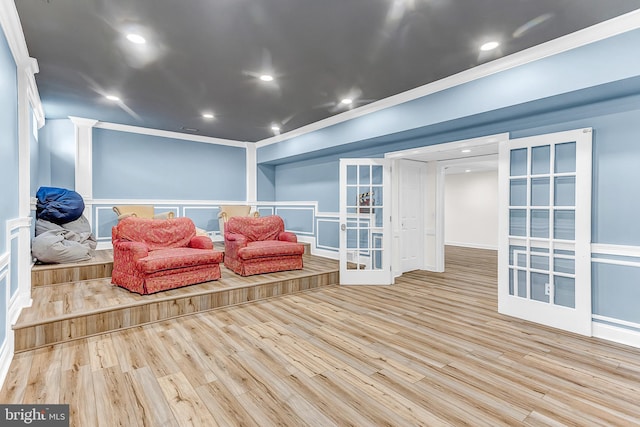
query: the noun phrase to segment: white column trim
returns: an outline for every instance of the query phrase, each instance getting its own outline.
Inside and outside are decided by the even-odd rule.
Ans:
[[[93,184],[92,175],[92,130],[94,125],[99,122],[97,120],[74,117],[69,117],[75,127],[75,144],[76,148],[75,161],[75,191],[79,193],[85,200],[91,200]]]
[[[246,198],[248,203],[252,205],[256,203],[257,197],[257,152],[256,145],[251,143],[246,145]]]

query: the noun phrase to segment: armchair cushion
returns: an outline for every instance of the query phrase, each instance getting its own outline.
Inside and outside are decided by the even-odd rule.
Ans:
[[[174,248],[170,249],[152,251],[145,257],[141,258],[136,261],[136,267],[141,271],[148,274],[160,271],[201,265],[206,264],[218,264],[222,262],[223,258],[223,253],[216,251],[212,251],[190,248]]]
[[[244,260],[277,256],[298,255],[302,255],[304,252],[304,247],[298,244],[292,245],[291,242],[282,242],[273,240],[275,241],[250,242],[250,244],[238,250],[238,256]]]

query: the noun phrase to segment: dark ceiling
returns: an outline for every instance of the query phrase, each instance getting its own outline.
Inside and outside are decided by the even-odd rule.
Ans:
[[[75,116],[116,123],[244,141],[257,141],[273,136],[272,124],[279,124],[283,133],[351,109],[437,80],[496,58],[517,52],[639,8],[639,0],[131,0],[15,0],[30,54],[38,60],[40,71],[36,79],[47,119]],[[500,41],[498,49],[481,53],[479,46],[490,39]],[[144,36],[147,42],[142,46],[125,40],[131,32]],[[274,75],[274,82],[263,82],[257,77],[266,73]],[[351,106],[340,104],[341,98],[353,98]],[[202,112],[213,112],[215,119],[203,119]],[[104,95],[117,95],[121,101],[108,101]]]

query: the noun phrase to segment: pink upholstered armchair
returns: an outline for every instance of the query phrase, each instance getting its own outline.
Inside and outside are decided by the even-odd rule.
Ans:
[[[302,244],[297,243],[297,235],[284,231],[284,223],[281,217],[273,215],[264,217],[230,217],[225,227],[225,251],[224,262],[225,266],[238,274],[245,276],[280,271],[302,269],[304,248]]]
[[[112,228],[112,237],[114,260],[112,276],[112,283],[140,294],[147,294],[217,279],[221,276],[219,265],[223,258],[223,252],[213,250],[213,244],[210,238],[205,236],[196,236],[196,228],[191,219],[184,217],[164,220],[133,217],[126,217]]]

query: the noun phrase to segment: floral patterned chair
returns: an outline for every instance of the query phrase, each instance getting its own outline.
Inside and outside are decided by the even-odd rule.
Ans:
[[[236,273],[244,276],[281,271],[302,269],[304,248],[302,244],[297,243],[297,236],[293,233],[284,231],[284,223],[281,217],[273,215],[262,217],[230,217],[225,227],[225,248],[224,265]]]
[[[140,294],[147,294],[203,282],[220,279],[220,264],[223,259],[223,253],[213,249],[213,244],[210,238],[205,236],[196,236],[196,228],[191,219],[184,217],[165,220],[133,217],[128,217],[121,220],[112,230],[113,255],[114,259],[112,277],[112,283]]]

